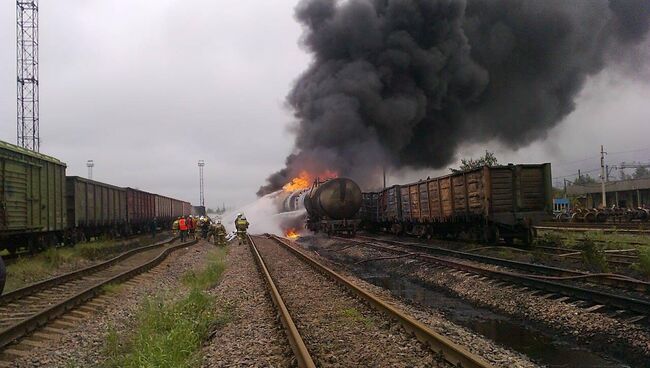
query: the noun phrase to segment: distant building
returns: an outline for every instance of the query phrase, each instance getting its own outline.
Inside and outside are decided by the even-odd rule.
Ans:
[[[553,201],[553,213],[556,214],[569,212],[570,207],[570,203],[568,199],[564,198],[554,198]]]
[[[645,178],[641,179],[635,179],[605,182],[607,207],[610,207],[615,204],[619,207],[624,208],[650,207],[650,178]],[[601,183],[592,183],[583,185],[572,185],[567,187],[567,195],[576,198],[581,206],[589,208],[597,208],[601,206]]]

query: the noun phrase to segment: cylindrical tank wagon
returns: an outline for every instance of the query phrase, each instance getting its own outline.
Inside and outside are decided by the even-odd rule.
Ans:
[[[346,178],[334,178],[321,183],[317,181],[304,198],[304,206],[308,213],[308,217],[306,227],[311,230],[317,232],[321,231],[329,234],[340,233],[346,233],[350,235],[354,235],[361,220],[357,216],[362,204],[362,193],[357,183],[350,179]]]

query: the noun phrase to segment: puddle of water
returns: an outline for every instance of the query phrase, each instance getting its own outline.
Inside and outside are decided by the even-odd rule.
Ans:
[[[442,312],[448,320],[465,327],[492,340],[501,345],[521,353],[539,364],[554,368],[573,368],[596,367],[608,368],[629,366],[617,361],[604,358],[590,351],[560,340],[555,337],[519,321],[514,321],[485,309],[479,309],[457,298],[451,297],[441,292],[429,289],[405,279],[396,279],[377,269],[364,268],[359,277],[371,283],[389,290],[396,296],[434,308]]]

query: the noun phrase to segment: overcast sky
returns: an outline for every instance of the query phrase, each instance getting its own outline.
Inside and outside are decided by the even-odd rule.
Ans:
[[[213,207],[221,204],[240,205],[254,200],[256,191],[270,173],[282,167],[286,156],[292,150],[293,136],[286,130],[293,116],[284,106],[284,99],[293,82],[309,63],[309,56],[298,45],[302,30],[292,16],[296,0],[251,1],[187,0],[40,0],[40,44],[41,152],[58,158],[68,164],[68,175],[87,176],[86,160],[95,160],[94,178],[111,184],[134,187],[198,203],[198,159],[205,159],[206,205]],[[577,109],[544,140],[515,152],[501,148],[496,142],[466,146],[458,157],[477,155],[486,149],[495,151],[501,162],[552,162],[556,182],[580,168],[584,171],[598,169],[600,143],[612,154],[607,158],[610,164],[632,159],[650,161],[650,85],[646,73],[625,73],[607,70],[589,81],[577,100]],[[14,144],[16,139],[16,100],[15,1],[1,1],[0,8],[0,138]],[[392,172],[389,180],[397,182],[437,172]]]

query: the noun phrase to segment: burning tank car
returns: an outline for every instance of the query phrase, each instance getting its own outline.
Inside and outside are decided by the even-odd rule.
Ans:
[[[492,244],[503,238],[506,243],[511,244],[516,238],[529,245],[534,236],[533,224],[552,217],[552,192],[550,163],[529,165],[514,165],[486,167],[402,185],[395,185],[377,192],[363,194],[363,208],[361,212],[364,223],[370,227],[398,234],[405,233],[420,236],[450,237],[455,238],[461,237]]]
[[[361,207],[362,201],[362,192],[358,185],[350,179],[346,178],[336,178],[321,182],[316,181],[304,198],[304,205],[308,214],[306,225],[307,229],[316,232],[326,232],[328,235],[345,233],[349,235],[355,235],[359,224],[361,220],[356,217]]]
[[[192,206],[187,202],[136,189],[119,187],[75,176],[66,176],[66,165],[58,159],[0,141],[0,179],[2,186],[0,193],[0,250],[6,249],[13,254],[21,248],[33,250],[45,248],[63,242],[72,243],[95,236],[106,235],[126,235],[148,231],[155,218],[159,226],[169,226],[175,217],[190,214]]]

